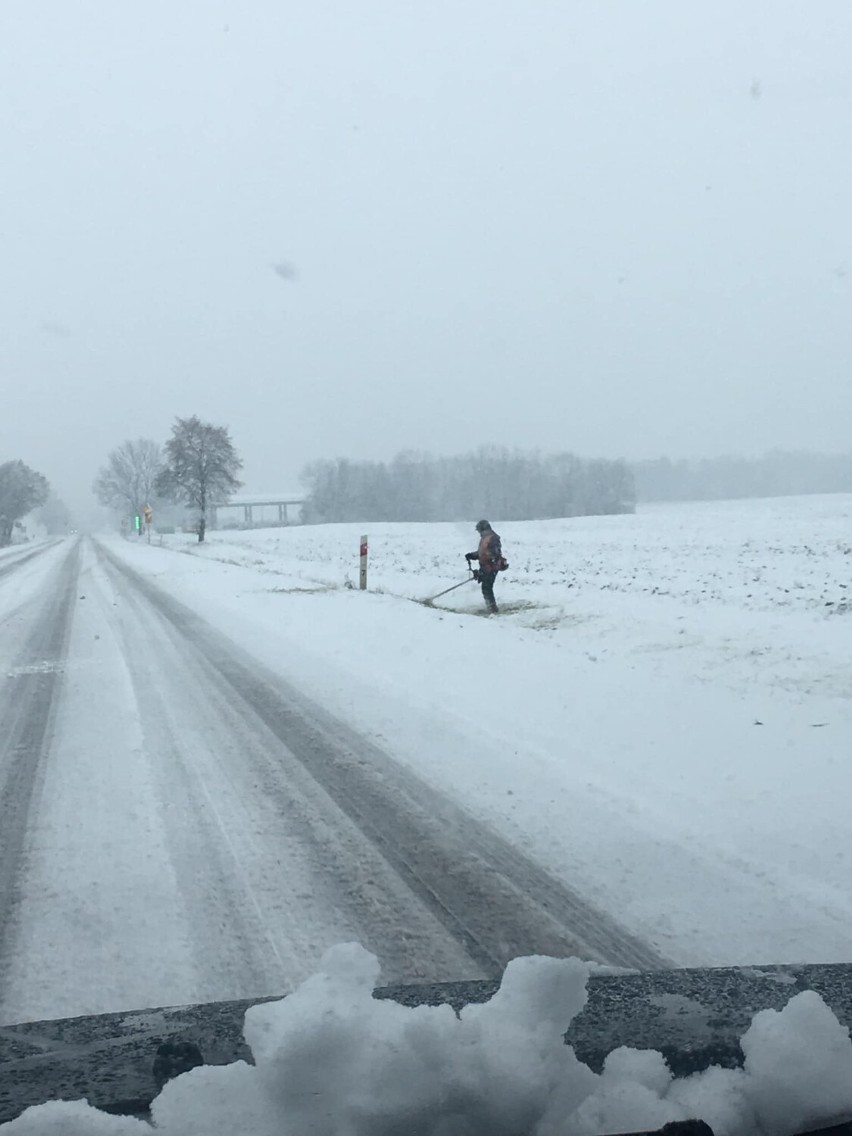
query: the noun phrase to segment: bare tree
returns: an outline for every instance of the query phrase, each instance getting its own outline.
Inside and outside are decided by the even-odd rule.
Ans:
[[[45,477],[32,469],[18,459],[0,464],[0,547],[5,547],[11,543],[13,529],[16,522],[33,510],[46,502],[49,492],[49,485]]]
[[[206,533],[208,513],[211,508],[226,503],[229,497],[241,484],[237,475],[243,464],[235,450],[226,427],[218,427],[201,421],[197,416],[185,419],[177,418],[172,429],[172,436],[165,445],[166,463],[156,483],[158,492],[167,498],[183,501],[198,513],[198,540],[203,543]]]
[[[155,481],[163,466],[162,448],[150,439],[141,438],[134,441],[127,440],[110,453],[104,466],[100,469],[93,485],[93,492],[103,505],[130,514],[138,513],[144,504],[151,502],[155,494]]]

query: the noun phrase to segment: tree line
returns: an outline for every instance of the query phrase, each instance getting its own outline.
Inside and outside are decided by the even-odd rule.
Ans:
[[[352,521],[454,521],[482,515],[517,520],[634,512],[635,492],[631,471],[624,460],[585,460],[569,453],[548,455],[490,447],[457,457],[436,457],[421,453],[401,453],[389,462],[355,461],[344,459],[315,461],[306,467],[301,478],[308,492],[302,518],[309,523]]]
[[[642,501],[704,500],[796,495],[817,493],[852,492],[852,454],[826,455],[805,452],[774,450],[757,457],[726,456],[717,458],[673,461],[667,458],[633,463],[637,500]]]
[[[758,458],[727,457],[676,462],[666,458],[629,464],[623,460],[583,459],[569,453],[545,454],[485,446],[469,454],[443,458],[406,450],[387,462],[340,459],[312,461],[301,473],[306,495],[302,520],[308,523],[399,521],[453,521],[483,515],[509,520],[634,513],[637,501],[699,500],[847,491],[852,492],[852,456],[775,451]],[[126,515],[140,513],[145,504],[181,503],[191,509],[199,541],[204,541],[211,512],[242,485],[237,476],[243,464],[225,428],[193,418],[176,418],[170,438],[162,446],[148,439],[129,440],[111,452],[95,480],[94,490],[100,502]],[[47,499],[47,481],[20,462],[0,465],[0,545],[10,542],[13,521]]]

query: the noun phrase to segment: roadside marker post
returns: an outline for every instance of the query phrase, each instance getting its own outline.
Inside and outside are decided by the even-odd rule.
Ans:
[[[360,590],[366,590],[367,586],[367,572],[368,550],[368,535],[362,535],[360,541]]]
[[[145,504],[143,510],[144,520],[147,532],[147,542],[150,546],[151,525],[153,520],[153,514],[151,506],[149,504]]]

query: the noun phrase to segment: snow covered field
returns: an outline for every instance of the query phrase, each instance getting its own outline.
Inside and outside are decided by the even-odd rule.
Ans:
[[[499,524],[510,569],[498,583],[499,619],[483,618],[475,584],[452,593],[432,609],[413,603],[465,577],[463,553],[476,546],[472,525],[370,525],[370,592],[356,591],[359,524],[211,534],[206,546],[180,536],[162,538],[162,547],[112,541],[110,548],[405,763],[625,924],[678,965],[848,960],[852,938],[852,832],[848,823],[852,714],[849,648],[852,617],[845,608],[852,564],[852,497],[839,496],[651,507],[634,516]]]
[[[427,607],[417,602],[465,577],[464,553],[476,545],[472,525],[370,525],[370,591],[356,591],[360,525],[214,533],[202,547],[183,535],[144,541],[68,541],[0,553],[0,818],[0,915],[0,1022],[292,990],[297,994],[249,1012],[246,1031],[258,1064],[199,1069],[169,1084],[152,1111],[163,1132],[272,1132],[297,1122],[356,1131],[395,1130],[417,1113],[439,1127],[445,1114],[488,1128],[506,1116],[542,1136],[626,1130],[699,1114],[729,1136],[766,1128],[785,1133],[848,1113],[851,1047],[847,1033],[814,994],[799,994],[782,1013],[760,1013],[742,1043],[747,1065],[674,1082],[659,1054],[615,1050],[600,1077],[577,1063],[561,1032],[583,1003],[586,963],[528,958],[509,968],[501,996],[456,1018],[447,1008],[410,1010],[370,999],[378,965],[356,945],[322,950],[350,938],[380,943],[381,981],[473,977],[513,954],[561,954],[559,934],[542,914],[540,869],[582,901],[563,912],[565,925],[597,908],[603,928],[596,948],[586,926],[579,936],[591,958],[646,949],[674,966],[849,961],[852,940],[849,638],[850,496],[648,508],[636,516],[500,525],[510,569],[498,582],[501,616],[489,619],[472,584]],[[475,882],[477,933],[497,951],[490,963],[418,898],[393,850],[396,843],[415,868]],[[12,1133],[141,1132],[140,1122],[97,1115],[80,1103],[34,1109],[7,1126]],[[339,736],[316,716],[305,721],[287,683],[356,732]],[[518,861],[520,875],[488,855],[485,832]],[[274,715],[293,720],[304,763]]]

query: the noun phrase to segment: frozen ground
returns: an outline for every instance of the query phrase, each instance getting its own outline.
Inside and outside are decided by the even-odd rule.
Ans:
[[[849,657],[852,616],[844,609],[852,567],[852,497],[832,496],[647,508],[635,516],[496,525],[511,567],[497,585],[504,612],[498,620],[483,619],[474,584],[458,590],[431,609],[412,602],[465,577],[463,554],[477,543],[471,525],[372,525],[370,535],[370,592],[365,596],[344,586],[357,582],[357,545],[362,526],[344,525],[212,534],[205,547],[183,537],[166,537],[162,548],[112,542],[111,548],[306,690],[558,876],[575,886],[678,964],[848,960],[852,920],[852,835],[847,820],[852,742]]]
[[[852,931],[848,648],[852,616],[845,614],[851,499],[839,497],[650,509],[633,517],[497,525],[511,566],[497,586],[504,614],[489,620],[471,584],[430,608],[415,602],[465,577],[463,553],[476,545],[472,525],[371,526],[370,592],[356,591],[359,525],[212,534],[204,547],[180,536],[145,542],[72,540],[0,554],[0,1007],[0,1022],[280,992],[305,979],[333,943],[357,938],[382,959],[385,981],[437,980],[495,973],[515,954],[577,954],[622,965],[848,961]]]

